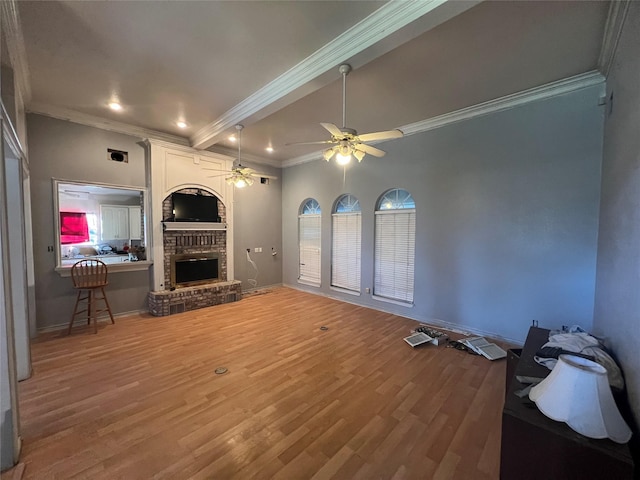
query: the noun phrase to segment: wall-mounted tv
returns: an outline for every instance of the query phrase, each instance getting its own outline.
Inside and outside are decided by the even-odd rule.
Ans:
[[[173,222],[220,222],[220,218],[218,215],[218,199],[214,196],[199,195],[179,193],[172,193],[172,200]]]

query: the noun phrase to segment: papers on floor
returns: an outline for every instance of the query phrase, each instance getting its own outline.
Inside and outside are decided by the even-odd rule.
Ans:
[[[412,329],[412,333],[416,333],[421,332],[432,338],[430,342],[434,345],[441,345],[445,344],[449,336],[445,333],[434,329],[425,324],[418,324],[420,325],[413,330]]]
[[[416,328],[411,330],[411,335],[404,338],[405,342],[406,342],[413,347],[426,343],[430,343],[437,346],[445,343],[448,338],[447,334],[434,329],[424,324],[419,324]]]
[[[405,342],[407,342],[410,346],[415,347],[422,344],[432,342],[433,338],[429,336],[422,332],[418,332],[404,338]]]
[[[506,351],[497,345],[489,342],[483,337],[469,337],[469,338],[458,340],[463,344],[470,348],[475,352],[485,357],[490,360],[494,360],[506,357]]]

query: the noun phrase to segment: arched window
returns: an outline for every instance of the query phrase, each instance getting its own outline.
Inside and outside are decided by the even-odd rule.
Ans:
[[[375,238],[374,295],[403,302],[412,303],[414,287],[415,227],[416,218],[415,209],[415,202],[410,193],[402,189],[393,189],[384,193],[378,201],[375,214]]]
[[[320,286],[321,278],[320,274],[321,244],[321,210],[317,201],[313,198],[309,198],[302,203],[299,210],[299,274],[298,278],[300,282],[316,286]]]
[[[358,292],[360,291],[361,253],[361,212],[359,202],[356,197],[346,194],[338,198],[335,203],[332,215],[332,272],[331,285],[337,287]]]

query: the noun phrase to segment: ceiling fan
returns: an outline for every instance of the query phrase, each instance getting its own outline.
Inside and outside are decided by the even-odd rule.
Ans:
[[[209,178],[213,177],[226,175],[225,180],[229,185],[233,185],[238,188],[242,188],[246,186],[251,186],[254,182],[256,178],[260,178],[277,179],[277,177],[258,172],[251,168],[242,166],[241,161],[241,133],[244,126],[240,124],[236,124],[236,129],[238,132],[237,137],[238,151],[237,166],[229,170],[219,170],[208,168],[203,168],[207,170],[214,170],[224,172],[216,175],[210,175]]]
[[[346,126],[346,77],[352,69],[349,64],[341,64],[338,71],[342,74],[343,92],[343,106],[342,128],[337,127],[334,123],[320,123],[331,135],[331,139],[322,141],[290,143],[286,145],[319,144],[334,144],[334,146],[323,151],[323,158],[328,161],[335,155],[337,163],[341,165],[345,165],[349,163],[353,154],[360,163],[364,157],[366,153],[378,157],[385,156],[385,152],[364,142],[379,141],[400,138],[404,135],[402,131],[397,129],[364,134],[359,135],[356,130]]]

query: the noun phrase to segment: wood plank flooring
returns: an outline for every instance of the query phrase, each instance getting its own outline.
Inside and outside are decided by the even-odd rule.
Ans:
[[[494,362],[454,349],[429,345],[412,349],[402,340],[417,323],[411,320],[282,287],[237,302],[166,317],[139,315],[117,319],[115,325],[101,323],[96,336],[83,324],[69,336],[57,332],[40,336],[32,345],[34,375],[19,385],[24,479],[498,479],[505,361]],[[215,375],[216,367],[227,367],[227,374]]]

